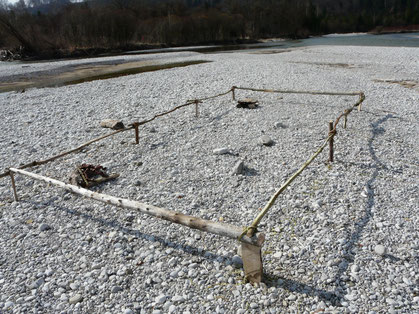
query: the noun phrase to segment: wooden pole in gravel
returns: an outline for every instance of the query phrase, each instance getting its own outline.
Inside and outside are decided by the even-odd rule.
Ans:
[[[334,160],[334,138],[332,135],[329,140],[329,162],[333,162]],[[329,124],[329,134],[330,136],[332,131],[333,133],[333,121],[330,121]]]
[[[198,100],[195,100],[195,115],[197,119],[199,116],[199,110],[198,106],[199,102]]]
[[[14,195],[14,198],[17,203],[18,199],[16,188],[14,176],[15,175],[11,172],[10,171],[11,182]]]
[[[261,254],[261,248],[266,236],[262,233],[257,233],[250,237],[246,235],[240,238],[243,231],[243,227],[201,219],[201,218],[188,215],[178,212],[169,210],[127,199],[124,199],[96,192],[40,175],[23,170],[14,168],[10,168],[10,173],[18,173],[32,178],[37,180],[46,182],[60,187],[71,192],[105,203],[128,209],[136,210],[144,214],[186,226],[191,228],[241,241],[242,243],[242,256],[246,278],[252,283],[258,283],[262,280],[263,268]]]
[[[133,123],[133,124],[135,132],[135,136],[136,144],[139,144],[139,124],[140,123],[137,122]]]
[[[232,94],[232,99],[233,101],[236,100],[235,95],[235,91],[236,87],[234,85],[231,90]]]

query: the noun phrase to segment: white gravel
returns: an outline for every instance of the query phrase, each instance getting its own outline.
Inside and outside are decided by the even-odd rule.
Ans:
[[[154,58],[187,60],[206,59],[214,62],[56,88],[31,89],[23,93],[0,93],[1,116],[0,149],[1,169],[54,155],[110,131],[99,127],[100,120],[107,118],[122,119],[125,124],[144,119],[183,103],[188,99],[213,95],[228,90],[232,85],[262,88],[337,91],[364,91],[367,97],[362,111],[350,115],[347,129],[337,129],[335,163],[326,165],[326,151],[279,198],[259,229],[268,235],[264,247],[265,284],[255,287],[242,282],[243,272],[236,242],[82,198],[19,175],[15,179],[21,202],[14,202],[9,178],[0,179],[0,312],[69,313],[308,313],[324,311],[330,313],[410,313],[419,312],[418,132],[418,90],[376,80],[419,80],[419,48],[347,47],[307,47],[278,54],[253,54],[242,52],[215,54],[179,53],[159,55]],[[94,189],[102,192],[237,225],[248,225],[273,193],[316,149],[328,132],[328,122],[356,101],[356,97],[262,94],[238,91],[238,98],[254,98],[260,102],[257,110],[236,109],[230,95],[200,104],[200,115],[197,119],[192,106],[140,128],[140,145],[134,145],[134,132],[123,133],[31,171],[66,181],[74,166],[81,163],[103,164],[121,177]],[[56,63],[0,65],[3,81],[12,74],[56,70]],[[232,175],[233,166],[242,159],[244,163],[244,175]],[[273,140],[273,146],[259,145],[264,134]],[[95,61],[89,60],[61,61],[60,66]],[[137,61],[152,56],[129,56]],[[228,154],[215,154],[216,149],[226,149]]]

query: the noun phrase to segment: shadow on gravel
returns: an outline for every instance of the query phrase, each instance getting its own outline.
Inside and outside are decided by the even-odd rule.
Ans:
[[[322,289],[317,288],[291,279],[287,279],[279,276],[274,276],[269,274],[265,274],[265,282],[268,288],[272,287],[285,289],[286,290],[300,294],[304,294],[307,296],[315,297],[316,296],[325,301],[331,302],[335,306],[339,306],[341,302],[341,297],[336,294],[335,291],[329,291]]]
[[[349,268],[351,261],[352,263],[358,247],[357,245],[361,237],[366,226],[373,216],[371,211],[375,204],[375,194],[373,186],[378,176],[380,170],[384,169],[388,171],[388,167],[378,158],[374,149],[373,144],[377,137],[385,133],[385,129],[380,126],[390,119],[395,117],[391,114],[387,114],[387,115],[379,119],[371,124],[372,135],[368,141],[368,147],[370,155],[374,161],[373,164],[366,166],[368,168],[373,169],[372,175],[366,183],[367,191],[368,191],[364,215],[355,222],[355,230],[350,234],[348,234],[345,246],[346,255],[341,260],[343,267],[340,267],[338,272],[335,277],[335,282],[340,285],[336,290],[335,294],[340,294],[342,299],[343,295],[347,294],[347,288],[345,282],[348,278],[345,274]]]
[[[87,213],[61,206],[55,203],[54,204],[55,208],[59,210],[68,214],[78,216],[94,222],[104,226],[109,227],[109,230],[104,230],[104,232],[111,231],[119,231],[125,234],[134,236],[142,240],[153,242],[159,242],[163,247],[171,248],[182,251],[188,254],[201,257],[211,261],[217,260],[219,262],[228,265],[227,260],[219,255],[213,253],[209,251],[199,248],[199,249],[193,246],[176,243],[164,238],[154,235],[150,235],[143,233],[136,229],[132,229],[129,227],[123,225],[119,222],[115,220],[111,220],[104,218],[99,218],[94,216]],[[126,224],[130,225],[136,216],[132,215],[127,216]]]

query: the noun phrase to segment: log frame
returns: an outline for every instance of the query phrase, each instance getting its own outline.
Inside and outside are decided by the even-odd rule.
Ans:
[[[177,212],[132,200],[120,198],[101,193],[91,191],[87,189],[65,183],[61,181],[16,168],[10,168],[10,173],[18,173],[32,178],[41,181],[55,185],[69,191],[101,202],[119,207],[135,210],[148,215],[186,226],[191,228],[237,240],[238,240],[243,231],[243,227],[239,227],[234,225],[207,220]],[[261,247],[265,239],[264,233],[258,233],[251,237],[247,236],[243,236],[240,241],[251,245]]]

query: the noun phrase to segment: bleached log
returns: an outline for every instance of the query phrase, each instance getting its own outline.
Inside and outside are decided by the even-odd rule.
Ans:
[[[10,168],[11,172],[17,173],[58,186],[64,189],[72,192],[107,204],[111,204],[119,207],[136,210],[142,213],[169,221],[206,232],[238,240],[243,232],[244,228],[228,224],[211,221],[169,210],[146,204],[132,200],[120,198],[92,191],[60,181],[23,170],[14,168]],[[243,236],[240,241],[246,243],[256,246],[262,246],[264,239],[264,234],[258,233],[251,237]]]

